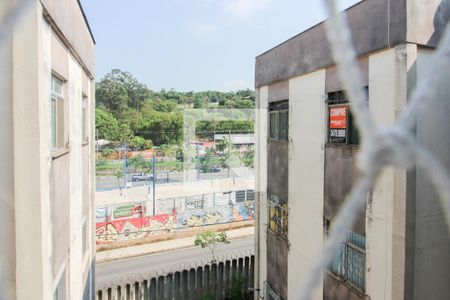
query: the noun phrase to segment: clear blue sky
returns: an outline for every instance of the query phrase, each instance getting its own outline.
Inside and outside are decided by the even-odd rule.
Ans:
[[[179,91],[189,91],[216,90],[227,91],[254,87],[254,60],[256,56],[323,20],[326,16],[321,0],[81,0],[96,40],[97,82],[112,69],[117,68],[128,71],[153,90],[174,88]],[[341,7],[345,8],[359,1],[355,0],[341,0]]]

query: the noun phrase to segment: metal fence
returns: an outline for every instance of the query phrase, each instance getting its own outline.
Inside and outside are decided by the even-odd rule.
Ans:
[[[173,300],[196,299],[235,299],[237,295],[244,298],[238,299],[253,299],[251,291],[253,287],[254,277],[254,256],[252,255],[209,264],[184,269],[163,275],[130,281],[130,282],[101,289],[96,291],[96,300],[133,300],[137,299],[142,300]]]
[[[153,207],[152,201],[142,202],[124,203],[105,206],[97,206],[96,211],[96,244],[104,244],[117,241],[144,238],[156,235],[173,232],[189,228],[242,221],[253,220],[254,216],[254,190],[240,190],[222,193],[204,194],[194,196],[159,199],[156,204],[156,214],[152,215]]]
[[[365,292],[365,272],[366,260],[365,241],[365,237],[353,232],[349,232],[347,240],[343,242],[338,252],[332,261],[331,270],[334,274],[340,277],[343,281],[348,283],[359,290]]]

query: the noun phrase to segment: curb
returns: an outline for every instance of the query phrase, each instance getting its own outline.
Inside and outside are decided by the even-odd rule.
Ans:
[[[193,248],[198,247],[193,244],[190,240],[188,243],[181,245],[176,245],[172,246],[168,245],[166,248],[158,249],[149,249],[146,251],[144,250],[138,253],[131,253],[129,254],[123,253],[124,247],[107,250],[97,253],[96,260],[96,264],[101,264],[128,259],[160,253],[164,253],[188,248]],[[243,234],[234,236],[229,238],[229,240],[236,240],[243,239],[251,237],[255,234],[244,233]],[[141,247],[150,244],[148,243],[137,245],[129,246],[129,248]],[[166,240],[160,241],[154,244],[160,243],[169,242],[177,239]],[[251,226],[244,226],[237,229],[226,230],[228,231],[232,231],[250,227]],[[179,239],[186,239],[195,237],[195,235],[190,235]],[[107,256],[103,258],[99,258],[98,254],[101,256]]]

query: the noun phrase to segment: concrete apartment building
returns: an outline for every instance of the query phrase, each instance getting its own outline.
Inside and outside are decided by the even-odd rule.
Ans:
[[[350,108],[331,55],[324,24],[320,23],[257,57],[256,64],[257,116],[256,136],[258,148],[256,153],[257,193],[255,261],[255,286],[265,293],[265,299],[298,299],[300,287],[307,277],[309,268],[320,252],[340,206],[358,177],[355,160],[359,147],[358,132],[353,123]],[[404,171],[388,168],[383,172],[354,225],[314,293],[314,299],[447,299],[450,292],[450,241],[443,213],[438,204],[436,194],[422,170]],[[416,85],[423,77],[423,72],[450,16],[450,1],[388,0],[366,0],[358,3],[346,11],[368,98],[369,110],[379,124],[390,125],[395,122]],[[415,133],[417,141],[432,152],[450,171],[450,139],[448,133],[450,126],[450,85],[438,87],[439,103],[427,107],[417,116]]]
[[[94,299],[94,273],[95,255],[94,228],[94,164],[93,155],[95,83],[94,50],[95,43],[79,1],[75,0],[32,0],[10,34],[0,41],[0,200],[0,295],[1,299],[33,300],[64,299]],[[0,16],[5,16],[16,1],[2,0],[0,4]]]

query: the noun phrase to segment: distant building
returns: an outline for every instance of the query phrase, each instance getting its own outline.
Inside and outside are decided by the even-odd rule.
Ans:
[[[358,177],[355,158],[359,148],[358,130],[353,123],[348,100],[334,64],[325,32],[325,26],[322,22],[266,52],[256,58],[256,103],[258,110],[256,120],[258,146],[255,159],[257,188],[255,246],[255,285],[267,299],[298,299],[299,289],[308,276],[308,270],[320,252],[341,204]],[[388,169],[381,174],[376,186],[338,253],[334,253],[334,259],[314,293],[313,299],[446,299],[450,294],[450,242],[444,215],[437,203],[437,196],[422,170],[404,171]],[[449,1],[408,1],[364,0],[346,10],[365,88],[368,94],[369,109],[378,123],[389,125],[395,122],[415,86],[423,77],[424,70],[448,19]],[[438,104],[426,107],[417,117],[416,140],[436,155],[450,171],[449,103],[450,85],[438,87],[436,96],[443,100]]]
[[[229,139],[232,144],[237,147],[245,146],[254,145],[255,141],[255,137],[253,133],[244,133],[238,134],[234,133],[236,134],[214,134],[214,140],[215,142],[220,141],[224,139]]]
[[[0,41],[0,162],[0,284],[0,299],[32,300],[94,299],[95,254],[94,229],[94,138],[95,76],[94,53],[95,42],[79,1],[75,0],[32,0],[27,9],[6,40]],[[2,0],[0,4],[0,15],[8,13],[13,4],[24,1]]]

